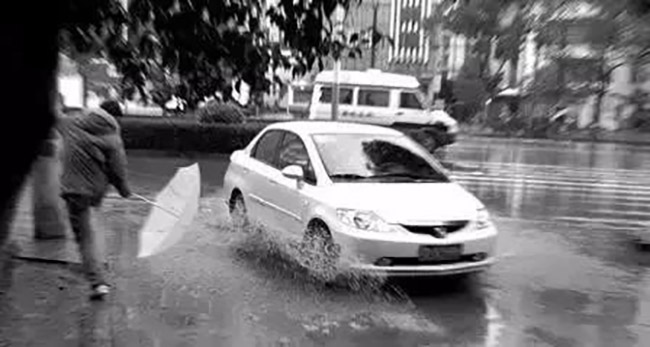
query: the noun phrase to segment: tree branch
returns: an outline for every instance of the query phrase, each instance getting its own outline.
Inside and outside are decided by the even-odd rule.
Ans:
[[[499,67],[495,73],[494,75],[496,75],[500,74],[503,70],[504,67],[508,60],[507,59],[503,59]]]
[[[650,56],[650,44],[642,48],[642,49],[637,58],[640,59],[642,59],[646,57]]]
[[[605,71],[604,76],[606,78],[610,76],[613,71],[614,71],[620,67],[626,64],[624,63],[626,62],[622,62],[614,65]]]

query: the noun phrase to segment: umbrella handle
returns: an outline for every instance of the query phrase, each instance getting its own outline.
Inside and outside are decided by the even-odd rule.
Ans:
[[[176,213],[145,197],[141,195],[132,192],[132,196],[163,211],[177,218],[181,217]]]

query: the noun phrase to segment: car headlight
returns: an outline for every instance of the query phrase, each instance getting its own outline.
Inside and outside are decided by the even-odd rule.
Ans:
[[[491,224],[490,216],[489,213],[485,207],[482,207],[477,209],[477,226],[478,230],[488,228]]]
[[[395,230],[392,227],[382,219],[374,213],[370,211],[362,211],[351,209],[337,209],[337,215],[342,222],[347,225],[363,231],[386,232],[391,232]]]

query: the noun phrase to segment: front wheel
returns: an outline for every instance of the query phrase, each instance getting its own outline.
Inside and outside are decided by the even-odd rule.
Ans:
[[[234,228],[241,230],[246,228],[249,224],[245,202],[243,197],[241,193],[235,193],[231,199],[229,204],[230,214],[231,220]]]
[[[331,280],[335,278],[337,266],[340,255],[340,246],[334,243],[329,230],[323,222],[311,222],[304,235],[302,244],[303,256],[308,268],[326,279]]]

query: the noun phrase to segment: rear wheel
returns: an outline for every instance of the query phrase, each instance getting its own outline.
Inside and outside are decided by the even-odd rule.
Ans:
[[[234,192],[230,200],[229,206],[231,219],[233,226],[237,229],[243,229],[249,226],[249,222],[245,202],[243,196],[240,192]]]

